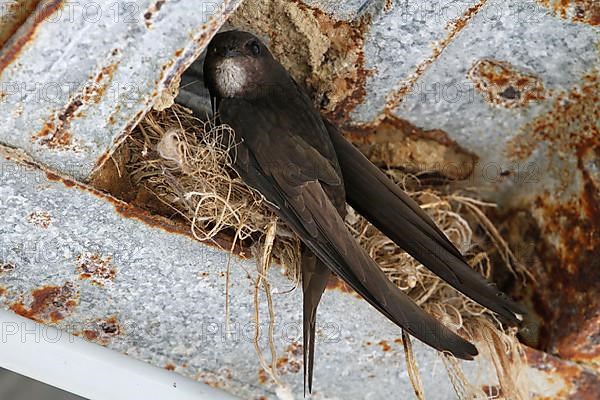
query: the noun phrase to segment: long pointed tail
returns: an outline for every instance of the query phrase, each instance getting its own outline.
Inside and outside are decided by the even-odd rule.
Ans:
[[[313,367],[314,363],[315,345],[316,313],[318,305],[331,273],[313,253],[306,249],[302,253],[302,273],[303,295],[303,338],[304,360],[304,392],[306,396],[306,387],[308,386],[308,393],[312,392]]]

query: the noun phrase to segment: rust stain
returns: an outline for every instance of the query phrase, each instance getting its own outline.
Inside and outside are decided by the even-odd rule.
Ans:
[[[62,287],[56,286],[47,286],[34,290],[31,294],[32,300],[28,308],[22,302],[18,302],[11,305],[10,309],[17,314],[36,321],[44,323],[57,323],[72,313],[79,303],[79,292],[71,282],[66,282]]]
[[[536,350],[525,347],[525,353],[529,365],[534,368],[562,381],[563,386],[558,393],[553,393],[551,397],[535,397],[541,400],[568,399],[571,400],[594,400],[600,398],[600,377],[592,371],[585,368],[575,363],[564,360]]]
[[[600,363],[600,296],[600,263],[600,183],[594,161],[600,159],[600,112],[599,105],[600,82],[598,71],[584,75],[581,85],[558,95],[551,110],[535,119],[522,128],[523,132],[510,141],[507,148],[508,155],[520,159],[528,157],[542,142],[546,142],[550,160],[554,157],[576,162],[572,168],[564,168],[553,174],[559,178],[558,187],[534,198],[532,210],[536,217],[528,228],[530,239],[526,239],[533,249],[527,251],[528,264],[536,279],[529,289],[528,295],[537,315],[532,335],[527,339],[536,347],[559,356],[597,367]],[[511,234],[511,245],[517,245],[524,240],[525,228]],[[560,192],[573,193],[566,201]]]
[[[385,12],[388,12],[392,10],[394,6],[394,0],[385,0],[384,9]]]
[[[504,395],[502,389],[500,385],[482,385],[482,391],[486,394],[489,399],[497,399],[504,398]]]
[[[89,341],[95,341],[98,337],[98,332],[97,332],[93,330],[84,330],[83,333],[84,337]]]
[[[75,188],[90,193],[99,198],[110,203],[114,206],[116,212],[125,218],[135,219],[151,227],[160,229],[166,232],[183,235],[197,241],[193,235],[190,228],[187,224],[169,219],[128,203],[122,201],[115,198],[110,195],[92,187],[75,181],[69,178],[60,176],[50,171],[45,171],[46,177],[51,181],[59,182],[70,188]],[[232,242],[232,238],[225,234],[219,234],[213,239],[200,242],[226,251],[231,248]],[[246,259],[249,255],[246,254],[242,244],[236,244],[233,250],[233,254]],[[40,169],[44,170],[43,166],[31,162],[28,164]]]
[[[74,95],[64,109],[51,118],[52,120],[46,122],[41,130],[32,137],[32,141],[36,142],[51,149],[76,151],[79,148],[73,142],[72,134],[69,131],[73,118],[84,116],[80,109],[84,106],[91,103],[98,103],[104,94],[107,87],[111,80],[119,62],[117,61],[101,68],[96,77],[91,79],[90,83],[80,92]]]
[[[166,0],[159,0],[154,3],[150,5],[143,15],[145,24],[149,30],[152,26],[152,20],[166,2]]]
[[[75,332],[74,335],[78,336],[82,335],[87,340],[101,345],[106,346],[116,337],[123,334],[123,329],[120,324],[117,316],[109,316],[111,317],[96,320],[86,323],[86,327],[80,332]]]
[[[388,352],[391,350],[391,346],[390,345],[387,341],[383,340],[381,340],[378,344],[382,349],[383,352]]]
[[[41,0],[21,0],[17,2],[15,1],[4,2],[1,5],[1,9],[2,15],[0,15],[0,49],[33,12],[36,8],[40,1]]]
[[[546,92],[542,80],[538,77],[530,73],[523,71],[507,62],[490,59],[483,59],[476,62],[468,73],[468,77],[472,80],[476,88],[490,103],[508,108],[522,107],[527,106],[530,102],[546,99],[550,94]]]
[[[600,367],[600,310],[596,310],[596,316],[586,320],[584,325],[582,325],[578,331],[575,331],[561,339],[556,346],[558,355],[562,358],[590,364]]]
[[[276,367],[279,373],[282,374],[290,373],[294,374],[299,373],[302,369],[302,365],[303,365],[301,361],[297,359],[291,359],[285,356],[280,358],[276,362]]]
[[[364,15],[353,21],[346,21],[325,13],[317,7],[298,0],[291,1],[281,0],[250,0],[242,3],[230,20],[234,26],[258,33],[270,39],[269,47],[273,54],[301,85],[306,87],[314,102],[321,112],[339,123],[349,122],[351,111],[364,100],[366,93],[365,86],[367,77],[373,72],[365,68],[364,39],[370,25],[371,15]]]
[[[545,279],[539,281],[545,286],[539,288],[538,301],[546,306],[541,309],[549,313],[545,317],[547,333],[545,348],[554,353],[581,361],[595,360],[600,363],[600,339],[600,325],[596,324],[600,315],[600,263],[600,214],[598,210],[600,196],[597,191],[592,199],[587,199],[585,194],[580,198],[564,204],[556,204],[554,197],[550,194],[538,198],[536,207],[543,215],[542,238],[557,238],[553,244],[545,244],[545,253],[539,253],[545,267],[542,275]]]
[[[0,287],[0,297],[2,297],[7,293],[7,289],[5,287],[1,286]]]
[[[6,68],[8,66],[15,61],[23,49],[33,38],[39,25],[42,22],[56,12],[63,4],[65,0],[50,0],[45,2],[44,1],[42,8],[36,11],[36,17],[32,24],[28,25],[24,31],[17,37],[13,35],[14,39],[11,38],[11,42],[9,47],[3,48],[0,54],[0,76]]]
[[[280,357],[276,362],[276,368],[280,369],[284,369],[288,362],[289,361],[287,357]]]
[[[411,92],[415,84],[427,69],[436,61],[446,48],[475,15],[479,12],[482,7],[486,4],[487,0],[481,0],[472,6],[460,17],[449,23],[446,28],[448,35],[436,43],[433,48],[432,53],[429,57],[424,60],[416,67],[414,72],[405,80],[401,82],[399,88],[393,91],[387,96],[386,103],[384,110],[386,113],[390,113],[401,103],[405,96]]]
[[[258,371],[258,380],[260,384],[266,384],[269,379],[269,378],[266,372],[262,369]]]
[[[174,371],[176,367],[174,364],[168,363],[164,366],[164,370],[165,369],[169,371]]]
[[[89,279],[93,285],[102,286],[108,283],[114,281],[117,273],[116,269],[111,262],[113,257],[109,256],[103,257],[97,254],[87,253],[76,257],[77,267],[76,269],[79,274],[79,279],[86,280],[84,279]]]
[[[445,131],[439,129],[425,130],[418,127],[406,120],[401,119],[389,114],[384,114],[383,118],[372,123],[350,127],[344,130],[345,136],[355,144],[369,159],[380,167],[395,168],[406,170],[411,173],[421,173],[425,172],[438,175],[446,179],[459,180],[468,178],[473,172],[478,160],[476,155],[459,146]]]
[[[600,3],[596,0],[535,0],[541,5],[549,9],[555,16],[575,22],[583,23],[595,26],[600,25]]]
[[[290,354],[297,357],[302,356],[303,356],[303,345],[298,342],[294,341],[289,345],[287,346],[285,351]]]
[[[142,110],[137,112],[127,125],[123,129],[121,135],[114,139],[109,150],[103,153],[98,159],[91,174],[91,182],[104,179],[97,176],[106,173],[103,169],[106,163],[111,157],[114,151],[111,149],[117,149],[127,138],[133,130],[140,122],[144,115],[144,111]],[[110,124],[112,118],[114,121],[114,116],[120,111],[120,105],[117,105],[107,122]]]
[[[121,172],[126,170],[128,161],[130,160],[131,156],[128,146],[123,145],[118,147],[106,161],[103,160],[107,153],[100,158],[98,162],[102,162],[102,166],[93,173],[89,183],[95,188],[111,194],[118,198],[131,203],[136,197],[136,190],[133,186],[129,174]]]
[[[303,349],[302,345],[295,341],[288,345],[285,350],[285,354],[276,361],[276,365],[277,371],[281,374],[295,374],[299,373],[302,369],[303,363]]]
[[[233,380],[233,373],[231,369],[224,367],[214,372],[203,371],[198,374],[194,379],[201,381],[210,386],[216,388],[222,388],[226,386],[227,380]]]
[[[52,217],[50,213],[46,211],[35,211],[27,216],[27,221],[32,224],[45,229],[51,225],[52,221]]]
[[[70,148],[72,141],[72,135],[68,132],[63,129],[59,129],[54,122],[46,122],[40,131],[32,137],[32,140],[37,142],[43,145],[53,149],[66,149]]]
[[[122,333],[122,329],[115,315],[105,320],[99,322],[99,327],[103,334],[113,336],[117,336]]]
[[[524,159],[530,156],[542,141],[551,143],[553,149],[573,154],[573,149],[577,150],[587,147],[596,147],[600,145],[600,127],[598,123],[600,119],[600,75],[598,70],[593,70],[582,77],[582,83],[568,91],[558,94],[550,111],[536,118],[521,128],[522,132],[509,141],[507,145],[507,152],[509,157]]]
[[[530,333],[524,336],[526,343],[553,354],[588,364],[600,365],[600,263],[600,190],[586,173],[580,159],[578,171],[573,171],[583,182],[582,192],[571,200],[561,202],[552,192],[537,196],[531,210],[525,209],[520,211],[512,209],[501,219],[505,229],[503,233],[520,259],[526,260],[529,270],[535,278],[527,287],[524,295],[532,305]]]

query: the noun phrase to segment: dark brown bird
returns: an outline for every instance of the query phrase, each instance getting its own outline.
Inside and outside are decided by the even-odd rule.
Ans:
[[[235,132],[234,167],[245,182],[262,193],[273,206],[276,212],[301,239],[304,245],[302,262],[305,384],[311,392],[315,344],[316,310],[331,272],[335,273],[380,312],[403,329],[439,351],[446,351],[461,359],[471,359],[479,353],[472,344],[452,332],[420,308],[388,279],[379,267],[363,250],[345,227],[344,220],[346,201],[396,243],[452,286],[510,322],[518,321],[523,310],[468,266],[461,254],[416,203],[412,200],[371,163],[330,124],[323,120],[309,98],[259,40],[252,34],[240,31],[230,31],[216,35],[208,47],[204,67],[204,79],[221,122],[230,125]]]

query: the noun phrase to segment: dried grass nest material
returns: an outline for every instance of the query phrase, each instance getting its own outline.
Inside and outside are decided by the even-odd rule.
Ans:
[[[189,222],[195,237],[200,240],[209,240],[222,231],[234,232],[234,241],[250,240],[255,243],[253,250],[258,263],[260,280],[255,287],[267,289],[266,273],[272,256],[277,258],[285,268],[288,276],[299,282],[299,241],[274,214],[261,194],[245,185],[231,167],[232,163],[228,150],[235,143],[224,143],[225,133],[230,127],[223,125],[219,126],[195,118],[183,107],[176,105],[162,111],[150,111],[128,139],[131,159],[126,168],[133,185],[145,187],[166,205]],[[346,221],[347,227],[393,282],[419,305],[442,321],[447,326],[466,337],[488,345],[488,349],[479,349],[484,353],[489,352],[504,396],[511,399],[526,398],[526,392],[519,387],[518,377],[523,357],[514,331],[504,329],[491,312],[461,294],[416,261],[350,208]],[[492,265],[487,251],[498,251],[511,271],[521,280],[526,271],[517,262],[511,251],[482,210],[493,205],[464,195],[442,193],[431,188],[424,188],[409,193],[465,255],[470,265],[489,278]],[[487,398],[489,394],[469,384],[462,374],[456,360],[445,356],[445,362],[458,395],[462,398]],[[417,370],[413,362],[409,362],[409,372],[418,397],[422,399],[422,390]],[[477,224],[489,236],[487,241],[475,237],[473,224]],[[277,382],[276,370],[268,365],[257,347],[263,365]],[[395,181],[404,188],[412,176],[403,176]],[[411,358],[410,342],[405,341],[407,356]]]

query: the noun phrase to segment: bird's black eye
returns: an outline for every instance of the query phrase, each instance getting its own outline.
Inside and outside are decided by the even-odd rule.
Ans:
[[[250,42],[249,47],[253,55],[259,55],[261,51],[260,45],[257,40],[252,40],[254,41]]]

